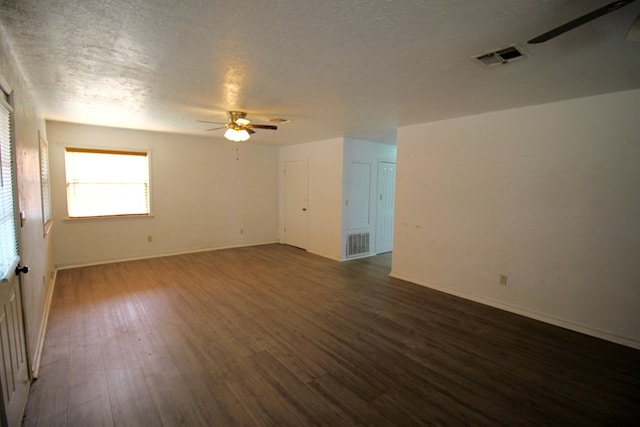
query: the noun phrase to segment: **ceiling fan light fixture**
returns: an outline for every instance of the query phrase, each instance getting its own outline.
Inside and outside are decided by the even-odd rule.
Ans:
[[[225,131],[224,137],[228,140],[235,142],[242,142],[247,141],[250,137],[249,132],[245,129],[238,129],[230,128]]]
[[[254,129],[277,130],[278,126],[274,125],[260,124],[253,124],[250,120],[246,118],[246,112],[240,111],[229,111],[229,122],[223,123],[209,121],[199,120],[201,122],[218,124],[223,126],[221,126],[206,130],[213,131],[221,129],[226,129],[224,136],[227,140],[235,142],[243,142],[249,140],[252,134],[256,133]]]

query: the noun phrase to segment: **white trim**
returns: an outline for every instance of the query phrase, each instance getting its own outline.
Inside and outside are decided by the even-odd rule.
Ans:
[[[76,222],[91,221],[112,220],[129,219],[152,218],[156,216],[152,214],[124,214],[122,215],[110,215],[92,216],[72,217],[68,217],[62,218],[62,222],[69,222],[71,223]]]
[[[343,260],[339,258],[322,253],[306,249],[301,249],[304,250],[310,254],[319,256],[335,261],[341,262],[345,260]]]
[[[0,76],[0,90],[4,91],[7,95],[12,95],[10,94],[14,91],[13,90],[8,82],[1,73]]]
[[[634,339],[613,334],[552,316],[547,314],[529,310],[524,308],[509,305],[492,299],[477,295],[428,283],[414,278],[395,273],[392,271],[389,276],[462,298],[520,315],[536,320],[595,337],[640,350],[640,342]]]
[[[13,90],[6,80],[2,74],[0,74],[0,90],[3,94],[0,98],[0,104],[8,110],[12,116],[14,110],[12,103]],[[11,126],[13,126],[13,118],[11,118]]]
[[[41,323],[37,341],[31,375],[34,380],[38,378],[42,354],[44,347],[44,341],[45,341],[49,315],[57,276],[57,270],[54,270],[53,276],[49,283],[48,290],[45,302],[44,315]]]

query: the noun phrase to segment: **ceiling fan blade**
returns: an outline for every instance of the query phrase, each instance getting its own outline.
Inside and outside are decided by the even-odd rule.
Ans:
[[[220,127],[213,128],[209,129],[206,129],[206,131],[212,131],[222,129],[223,129],[227,126],[222,126]]]
[[[632,24],[629,29],[626,36],[626,40],[629,41],[640,41],[640,15],[639,15]]]
[[[267,125],[255,124],[251,124],[246,127],[248,127],[258,129],[262,129],[277,130],[277,126],[273,125]]]
[[[254,132],[253,130],[249,128],[245,128],[246,131],[251,135],[251,134],[255,134],[255,130]]]
[[[619,0],[602,7],[566,23],[540,35],[528,41],[529,44],[543,43],[564,33],[589,22],[599,17],[619,9],[631,3],[636,0]]]
[[[224,124],[226,123],[220,122],[209,121],[201,120],[197,120],[197,122],[205,123],[218,124]]]

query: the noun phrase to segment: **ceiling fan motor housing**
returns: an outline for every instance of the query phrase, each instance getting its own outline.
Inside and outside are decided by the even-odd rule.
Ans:
[[[237,123],[239,119],[249,122],[246,118],[246,112],[238,111],[229,111],[230,119],[232,123]]]

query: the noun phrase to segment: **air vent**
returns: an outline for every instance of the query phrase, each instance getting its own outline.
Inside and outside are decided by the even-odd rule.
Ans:
[[[483,54],[474,58],[481,63],[488,66],[499,64],[505,64],[525,57],[524,53],[520,50],[514,46],[512,46],[507,48]]]
[[[291,122],[289,121],[291,120],[287,119],[276,117],[274,117],[267,120],[268,121],[273,123],[284,124]]]
[[[369,253],[369,233],[348,234],[347,251],[346,257],[351,257],[355,256]]]

